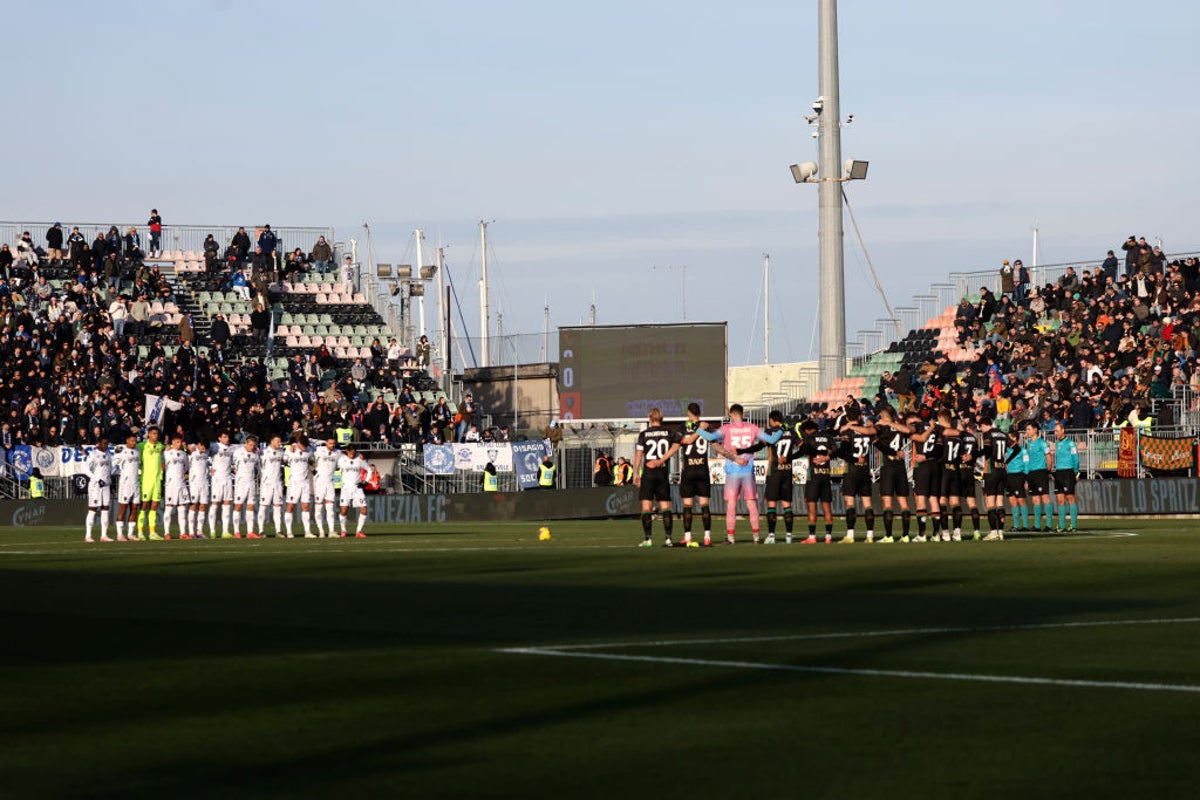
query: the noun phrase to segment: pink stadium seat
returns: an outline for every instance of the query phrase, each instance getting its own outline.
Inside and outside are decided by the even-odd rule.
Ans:
[[[371,352],[369,346],[362,346],[358,351],[358,356],[364,359],[371,359]]]
[[[320,305],[324,305],[329,303],[329,299],[327,295],[323,293],[318,293],[315,299],[316,303]]]
[[[285,346],[291,348],[297,348],[300,346],[298,336],[288,335],[285,339]]]
[[[327,337],[319,336],[320,335],[315,335],[311,337],[310,336],[310,340],[312,347],[319,348],[327,343]]]
[[[341,335],[337,337],[336,346],[345,349],[351,347],[350,339],[347,335]]]
[[[357,305],[365,305],[367,301],[364,294],[359,293],[353,294],[352,302]]]

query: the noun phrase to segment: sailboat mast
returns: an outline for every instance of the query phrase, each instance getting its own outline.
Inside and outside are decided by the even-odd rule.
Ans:
[[[481,316],[481,367],[490,367],[489,315],[488,294],[487,261],[488,256],[487,245],[487,229],[488,223],[480,220],[482,265],[480,286]]]

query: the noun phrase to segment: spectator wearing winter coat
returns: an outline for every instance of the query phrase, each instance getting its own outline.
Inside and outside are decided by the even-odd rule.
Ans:
[[[229,340],[231,335],[231,331],[228,323],[225,319],[223,314],[216,314],[211,326],[210,333],[211,338],[214,343],[224,346]]]

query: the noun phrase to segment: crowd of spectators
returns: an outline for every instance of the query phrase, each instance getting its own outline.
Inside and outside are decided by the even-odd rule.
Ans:
[[[272,380],[263,359],[239,357],[240,341],[220,314],[202,335],[190,315],[182,314],[177,326],[151,314],[152,302],[175,302],[177,288],[144,253],[136,228],[122,236],[115,226],[89,244],[76,227],[67,235],[57,223],[45,235],[46,247],[37,246],[27,231],[14,246],[0,247],[0,448],[19,446],[93,445],[101,436],[117,442],[143,428],[145,394],[160,395],[180,405],[167,413],[163,427],[189,441],[213,441],[224,430],[236,437],[303,434],[319,439],[349,428],[355,441],[393,444],[452,441],[481,435],[473,428],[473,405],[457,416],[444,399],[428,403],[429,380],[398,342],[373,341],[369,357],[349,363],[334,358],[327,348],[292,358],[285,378]],[[279,279],[284,261],[277,257],[274,235],[266,225],[252,253],[244,227],[223,250],[210,235],[203,250],[213,272],[233,285],[239,274],[258,303],[255,314],[264,334],[271,314],[266,309],[271,281]],[[322,236],[298,269],[334,269],[332,250]],[[162,219],[151,236],[157,249]],[[382,391],[395,396],[394,403],[375,396]]]
[[[1143,424],[1155,411],[1155,400],[1174,397],[1185,387],[1200,391],[1197,353],[1200,348],[1200,261],[1193,257],[1168,262],[1160,247],[1148,245],[1144,238],[1132,236],[1126,241],[1124,265],[1111,249],[1099,266],[1077,272],[1069,266],[1056,280],[1035,286],[1021,261],[1004,262],[995,289],[983,288],[977,298],[962,298],[954,320],[959,345],[975,353],[971,360],[957,362],[938,352],[918,368],[884,374],[875,401],[922,408],[928,415],[943,406],[965,415],[993,414],[1002,428],[1032,420],[1048,432],[1059,421],[1071,430],[1117,427],[1125,423]],[[1158,426],[1174,424],[1170,404],[1160,404]]]

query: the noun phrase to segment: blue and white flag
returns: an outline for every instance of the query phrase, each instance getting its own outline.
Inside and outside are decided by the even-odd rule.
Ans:
[[[182,404],[161,396],[145,394],[145,403],[144,427],[161,426],[166,410],[176,411],[182,408]]]
[[[530,441],[513,442],[511,446],[513,467],[516,473],[519,488],[523,490],[538,487],[538,468],[546,454],[551,452],[548,440]]]
[[[31,446],[23,444],[13,445],[9,453],[10,470],[13,477],[19,480],[24,480],[28,478],[33,467]]]
[[[424,464],[426,473],[436,475],[453,475],[455,470],[455,458],[453,446],[448,444],[441,445],[424,445]]]

